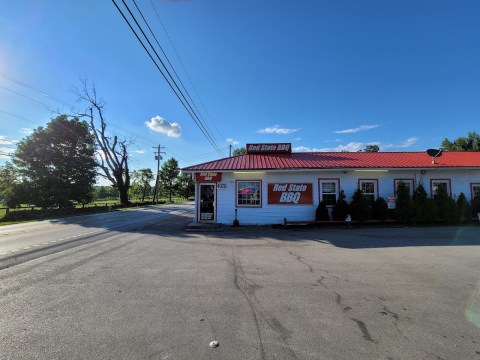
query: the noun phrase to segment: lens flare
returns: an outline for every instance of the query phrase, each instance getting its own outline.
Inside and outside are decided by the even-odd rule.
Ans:
[[[480,328],[480,281],[476,289],[473,293],[470,299],[466,308],[465,313],[466,319],[472,323],[478,328]]]

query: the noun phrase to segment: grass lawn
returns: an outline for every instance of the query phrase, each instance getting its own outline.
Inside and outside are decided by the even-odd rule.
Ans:
[[[114,205],[119,204],[119,200],[116,199],[112,200],[98,200],[91,203],[84,205],[85,208],[97,206],[103,206]],[[1,220],[6,214],[6,206],[0,203],[0,226],[31,221],[35,221],[36,220],[31,220],[8,222],[2,222]],[[37,210],[42,209],[38,207],[34,207],[26,205],[22,205],[22,207],[9,211],[23,211],[32,209],[32,208]],[[186,201],[182,198],[172,197],[172,203],[177,203]],[[125,209],[130,208],[134,208],[136,203],[140,203],[140,200],[131,200],[131,206],[123,208]],[[161,204],[170,204],[168,197],[160,199]],[[66,216],[50,216],[43,219],[50,219],[54,218],[65,217]],[[76,204],[76,208],[80,208],[84,207],[80,204]],[[71,215],[65,215],[68,216],[73,216]]]

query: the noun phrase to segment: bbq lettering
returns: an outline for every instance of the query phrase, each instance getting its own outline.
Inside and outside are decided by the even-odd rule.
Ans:
[[[282,192],[278,201],[280,203],[289,203],[298,204],[301,198],[303,192],[307,191],[307,184],[277,184],[277,183],[273,185],[272,192]]]

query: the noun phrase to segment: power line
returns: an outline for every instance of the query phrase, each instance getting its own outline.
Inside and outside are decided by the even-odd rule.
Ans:
[[[153,46],[137,20],[124,0],[122,1],[128,12],[132,18],[145,39],[146,40],[160,62],[163,68],[170,78],[175,86],[176,90],[175,90],[162,71],[159,69],[169,85],[175,93],[192,118],[212,145],[219,153],[219,154],[223,155],[220,150],[216,142],[212,136],[209,130],[206,129],[204,123],[200,119],[185,96],[175,80],[169,71]],[[127,22],[132,30],[140,41],[141,41],[133,29],[128,21],[124,15],[124,18]],[[183,102],[178,94],[179,92],[184,101]],[[147,21],[143,18],[145,22]]]
[[[213,119],[209,113],[198,92],[183,62],[164,24],[159,15],[155,5],[152,0],[150,0],[150,4],[151,4],[153,8],[157,18],[161,25],[173,50],[187,77],[187,78],[203,108],[218,134],[223,138],[224,137],[216,125]]]
[[[67,106],[73,110],[74,106],[60,99],[56,98],[48,93],[33,86],[32,85],[0,72],[0,76],[1,76],[8,80],[18,84],[28,89],[35,89],[36,92],[63,105]],[[140,142],[149,147],[154,146],[154,142],[145,137],[119,126],[114,124],[110,124],[107,126],[118,130],[124,134],[124,136],[130,135],[135,138],[136,142]],[[193,158],[185,159],[169,147],[166,149],[179,160],[188,165],[196,159],[207,157],[219,152],[216,151],[210,152],[192,157]],[[39,126],[44,126],[46,125],[12,113],[1,109],[0,112],[7,115],[33,124]],[[44,105],[48,110],[53,111],[52,109],[48,109],[48,104],[30,97],[21,93],[0,85],[0,87],[17,95],[38,103]],[[221,150],[225,150],[227,147],[220,147]],[[133,144],[139,149],[141,148],[137,145]]]
[[[10,81],[29,89],[42,95],[43,96],[47,97],[52,100],[63,105],[72,109],[74,108],[73,106],[67,103],[60,99],[46,93],[36,88],[31,85],[21,81],[1,72],[0,71],[0,76]]]
[[[223,156],[223,154],[215,140],[196,113],[178,85],[175,81],[162,60],[146,35],[128,6],[124,0],[122,2],[133,20],[161,64],[164,70],[162,70],[153,56],[148,49],[123,12],[118,5],[115,0],[111,0],[131,30],[159,71],[183,106],[206,138],[218,153]],[[167,73],[169,78],[173,81],[170,81],[165,73]]]

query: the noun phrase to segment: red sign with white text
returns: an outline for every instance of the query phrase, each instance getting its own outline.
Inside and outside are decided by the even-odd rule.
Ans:
[[[313,183],[268,183],[268,204],[273,205],[313,205]]]
[[[195,173],[195,181],[198,182],[220,182],[222,173],[220,172],[202,172],[200,173]]]
[[[246,146],[246,150],[247,154],[262,153],[291,153],[291,144],[289,143],[267,143],[265,144],[247,144]]]

